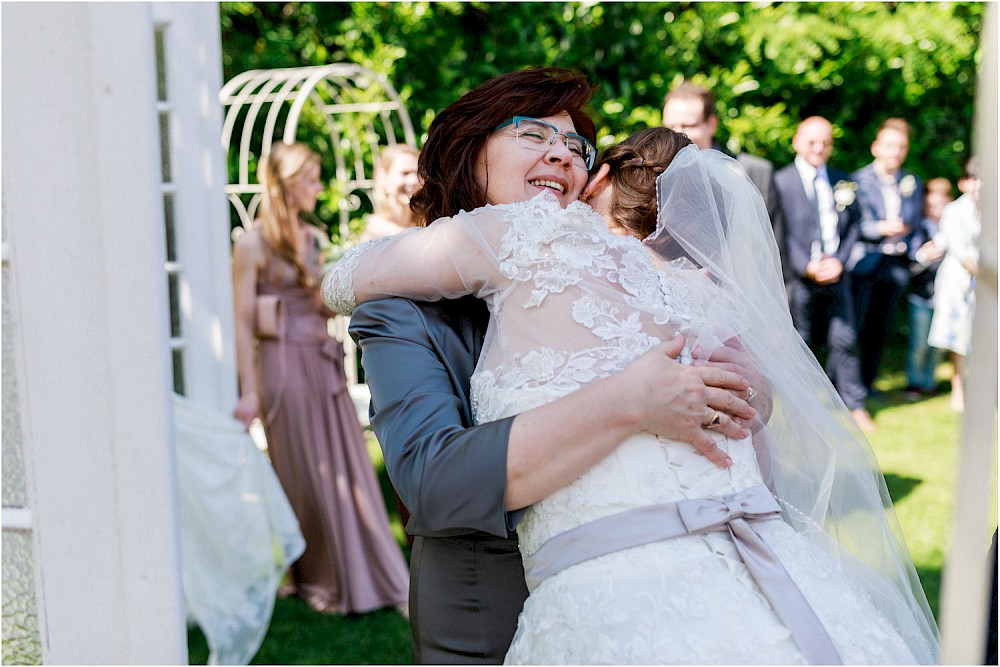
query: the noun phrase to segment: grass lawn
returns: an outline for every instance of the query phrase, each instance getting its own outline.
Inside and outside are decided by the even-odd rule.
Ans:
[[[879,429],[868,438],[878,458],[903,532],[931,607],[936,615],[939,611],[939,591],[945,554],[949,544],[958,459],[958,440],[960,436],[961,416],[949,409],[950,365],[944,363],[939,369],[939,392],[936,396],[911,403],[904,397],[905,378],[902,372],[885,373],[876,381],[876,389],[882,394],[868,404]],[[903,368],[901,348],[890,348],[884,366],[890,368]],[[996,504],[994,495],[992,524],[997,525]],[[984,560],[988,546],[990,536],[984,536]],[[994,479],[996,475],[996,459],[994,459]]]
[[[949,407],[948,381],[949,365],[940,366],[940,395],[911,403],[902,395],[905,382],[902,372],[883,373],[875,386],[882,394],[868,404],[879,429],[869,438],[880,462],[904,534],[933,611],[938,614],[939,591],[943,562],[950,536],[949,529],[953,509],[960,419]],[[278,599],[267,637],[252,664],[407,664],[411,661],[409,623],[394,611],[384,610],[360,616],[332,617],[313,612],[299,599]],[[370,438],[369,449],[378,472],[397,538],[409,555],[377,444]],[[190,664],[207,664],[208,650],[203,635],[196,627],[188,633]],[[884,368],[902,368],[902,348],[897,344],[888,349]]]

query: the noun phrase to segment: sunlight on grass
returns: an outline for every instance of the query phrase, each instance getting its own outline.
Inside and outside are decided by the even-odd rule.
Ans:
[[[939,387],[946,390],[936,396],[909,403],[902,393],[906,381],[902,373],[885,374],[875,386],[883,395],[870,401],[870,407],[879,430],[868,438],[877,456],[891,494],[900,525],[934,613],[938,613],[941,573],[951,536],[961,423],[961,415],[951,411],[947,389],[951,370],[947,363],[939,368]],[[991,535],[984,535],[984,560]],[[994,527],[996,523],[996,501],[992,505]],[[895,363],[889,360],[891,366],[900,367],[901,359],[897,358]]]
[[[904,535],[934,614],[938,613],[941,574],[950,539],[962,417],[951,410],[947,391],[951,367],[944,363],[939,370],[941,394],[910,403],[903,394],[905,381],[901,372],[882,374],[875,386],[881,394],[868,403],[878,428],[869,438],[881,466]],[[252,664],[408,664],[411,660],[409,622],[393,610],[381,610],[370,614],[334,617],[316,613],[298,599],[277,600],[270,630]],[[379,446],[369,428],[366,432],[366,445],[379,481],[394,535],[408,558],[409,550]],[[203,635],[196,627],[189,632],[190,664],[205,664],[208,654]],[[902,368],[902,350],[898,345],[887,350],[886,368]],[[994,495],[992,522],[996,526],[996,504]],[[990,535],[984,535],[984,558]]]

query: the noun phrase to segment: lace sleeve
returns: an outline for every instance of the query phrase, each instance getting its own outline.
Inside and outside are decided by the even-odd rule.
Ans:
[[[353,273],[363,253],[381,242],[386,241],[392,237],[382,237],[353,247],[346,251],[343,255],[326,274],[322,282],[321,290],[322,298],[328,308],[343,315],[351,315],[357,306],[353,284]]]
[[[325,305],[337,312],[350,315],[359,303],[379,298],[394,296],[430,301],[467,295],[484,296],[497,287],[503,279],[498,268],[497,254],[504,227],[503,214],[500,208],[486,207],[470,213],[463,212],[452,218],[441,219],[426,228],[417,228],[357,246],[348,251],[324,277],[321,291]]]

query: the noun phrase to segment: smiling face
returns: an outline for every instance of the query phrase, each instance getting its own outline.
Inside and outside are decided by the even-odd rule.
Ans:
[[[833,137],[831,124],[822,118],[814,117],[805,120],[799,126],[792,143],[797,155],[813,167],[818,168],[829,160],[833,147]]]
[[[877,166],[884,174],[894,174],[900,169],[908,154],[909,144],[907,136],[901,131],[890,127],[881,129],[871,147],[871,151]]]
[[[379,179],[387,199],[402,205],[408,205],[410,198],[419,186],[417,174],[417,156],[409,154],[401,154],[395,157],[387,169],[379,174]]]
[[[557,141],[545,152],[524,148],[517,143],[514,125],[508,125],[490,136],[479,155],[475,170],[475,180],[489,204],[505,204],[526,201],[543,191],[552,192],[564,208],[577,199],[589,179],[586,168],[574,164],[573,155],[563,142]],[[556,127],[563,133],[577,132],[569,113],[564,112],[556,115],[539,118]]]

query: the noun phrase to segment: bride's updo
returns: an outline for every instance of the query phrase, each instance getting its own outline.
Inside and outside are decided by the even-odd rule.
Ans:
[[[607,149],[593,169],[595,174],[604,163],[610,167],[608,178],[614,189],[614,194],[610,206],[610,216],[631,234],[641,239],[647,238],[657,227],[656,179],[667,167],[679,151],[692,143],[687,136],[662,127],[640,130],[623,141]]]

